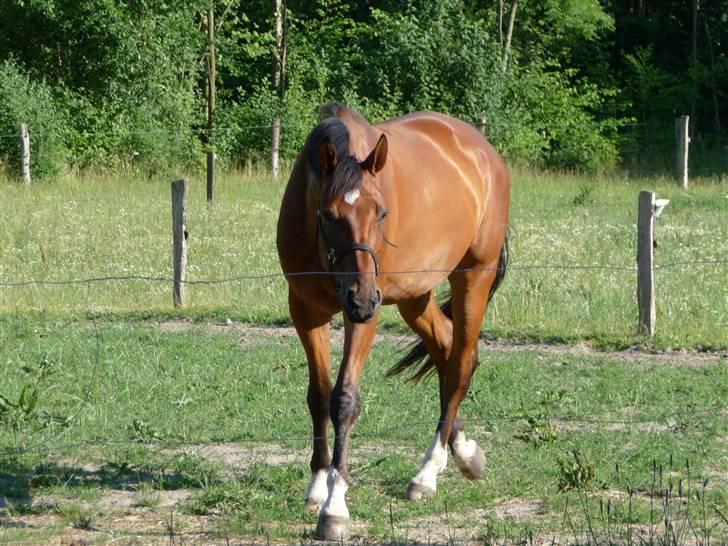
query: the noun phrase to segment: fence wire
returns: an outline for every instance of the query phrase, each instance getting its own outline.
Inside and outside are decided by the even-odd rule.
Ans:
[[[58,432],[34,446],[0,451],[0,457],[12,457],[25,454],[60,451],[98,446],[129,445],[142,445],[160,447],[189,447],[226,443],[266,444],[300,442],[308,443],[317,439],[309,434],[275,435],[252,437],[246,434],[233,438],[200,441],[188,440],[103,440],[51,445],[66,429],[61,428]],[[663,432],[686,433],[692,432],[674,425],[687,419],[698,421],[707,414],[725,411],[724,407],[710,407],[698,411],[678,413],[666,416],[625,419],[604,419],[585,416],[545,416],[546,421],[567,424],[581,424],[595,426],[617,425],[626,427],[646,424],[668,426]],[[88,288],[85,305],[90,308],[90,286],[95,283],[126,281],[136,281],[174,283],[174,278],[163,276],[129,275],[111,275],[78,279],[56,280],[34,279],[16,282],[0,282],[0,288],[10,288],[37,285],[63,286],[85,284]],[[302,276],[329,276],[342,274],[326,271],[307,271],[294,273],[273,273],[245,274],[227,278],[190,280],[182,281],[188,285],[213,285],[244,281],[264,280]],[[381,439],[389,434],[397,434],[398,439],[421,440],[421,434],[416,437],[410,434],[414,428],[429,426],[433,431],[439,421],[430,419],[401,423],[390,427],[380,428],[375,432],[353,434],[352,438],[366,438]],[[583,264],[511,264],[508,270],[568,270],[613,271],[629,273],[637,273],[641,270],[635,266],[607,266]],[[102,346],[101,335],[96,321],[92,317],[96,347],[92,373],[80,405],[66,423],[74,422],[87,406],[92,386],[96,380],[100,367]],[[438,273],[461,273],[483,271],[492,271],[498,268],[464,268],[460,269],[426,269],[380,272],[380,275],[404,275]],[[526,421],[527,416],[524,409],[524,413],[509,415],[494,413],[462,421],[472,424],[487,424],[495,421],[508,422]],[[726,260],[679,261],[656,265],[653,270],[702,266],[724,266]],[[400,435],[403,431],[410,435]]]
[[[573,264],[542,264],[508,265],[507,271],[552,270],[611,271],[637,273],[653,270],[670,269],[685,267],[708,266],[724,266],[727,260],[710,260],[682,261],[659,264],[650,269],[644,269],[634,266],[612,266]],[[171,277],[130,274],[132,275],[113,275],[75,279],[56,280],[38,279],[32,279],[14,282],[0,282],[0,288],[11,288],[35,285],[42,285],[61,286],[109,282],[138,281],[173,283],[177,281]],[[192,286],[197,285],[216,285],[236,282],[312,276],[333,276],[362,275],[358,272],[335,272],[322,270],[287,273],[256,273],[216,279],[180,280],[180,283]],[[499,270],[495,268],[420,269],[406,270],[380,271],[378,275],[400,275],[485,272]],[[363,274],[375,275],[378,273],[371,272]]]

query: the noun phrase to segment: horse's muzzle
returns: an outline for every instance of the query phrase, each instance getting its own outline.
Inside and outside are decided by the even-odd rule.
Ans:
[[[340,295],[344,312],[349,320],[354,323],[365,323],[370,321],[376,313],[381,305],[382,301],[382,294],[379,288],[375,285],[373,290],[362,290],[358,284],[353,284],[346,288],[342,288]]]

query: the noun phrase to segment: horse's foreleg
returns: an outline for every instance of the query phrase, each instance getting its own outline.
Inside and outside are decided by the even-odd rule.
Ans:
[[[315,537],[328,540],[342,540],[349,537],[350,518],[345,498],[346,493],[351,483],[347,462],[349,437],[360,412],[359,381],[375,335],[379,312],[367,324],[354,324],[346,320],[345,327],[344,355],[331,399],[331,417],[335,432],[335,439],[332,463],[327,476],[328,496],[320,512]]]
[[[327,498],[328,492],[326,482],[327,471],[331,461],[328,443],[328,429],[330,401],[332,391],[330,353],[330,314],[312,308],[289,292],[289,305],[293,322],[306,353],[309,372],[309,381],[307,401],[313,424],[313,452],[310,464],[312,476],[305,498],[305,507],[310,510],[318,510]]]

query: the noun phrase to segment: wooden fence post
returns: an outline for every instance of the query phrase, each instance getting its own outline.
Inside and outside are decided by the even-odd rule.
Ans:
[[[20,127],[21,147],[21,171],[22,179],[25,184],[30,184],[31,180],[30,171],[30,139],[27,124],[21,123]]]
[[[215,41],[215,32],[214,11],[211,3],[208,10],[207,23],[208,57],[208,102],[207,106],[208,122],[208,144],[211,148],[207,153],[207,199],[208,203],[212,203],[214,198],[215,180],[215,167],[216,157],[214,149],[214,140],[216,97],[216,64]]]
[[[654,335],[656,315],[654,284],[654,245],[655,205],[655,192],[642,191],[639,195],[638,204],[638,227],[637,260],[638,271],[637,276],[637,296],[639,312],[639,328],[641,332],[647,333],[650,337]]]
[[[207,199],[208,203],[212,203],[214,199],[215,181],[216,177],[215,175],[215,171],[216,155],[214,151],[207,151]]]
[[[486,119],[485,117],[481,117],[477,123],[475,124],[475,128],[479,130],[483,135],[486,135]]]
[[[186,298],[186,290],[185,285],[187,261],[187,241],[188,237],[186,212],[188,189],[188,181],[184,179],[172,181],[172,216],[173,238],[173,258],[174,278],[173,301],[175,307],[184,305]]]
[[[689,116],[682,116],[676,119],[676,170],[678,179],[680,180],[684,189],[688,190],[688,162],[689,144],[690,140],[689,135]]]
[[[274,178],[278,179],[280,171],[280,161],[279,157],[280,153],[280,136],[281,122],[280,118],[274,118],[272,126],[272,170]]]

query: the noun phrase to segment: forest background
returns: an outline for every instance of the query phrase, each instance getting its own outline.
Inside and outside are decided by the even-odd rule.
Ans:
[[[290,161],[316,122],[320,104],[338,100],[356,108],[373,123],[415,110],[437,110],[474,123],[485,120],[485,134],[511,163],[537,168],[588,172],[621,169],[640,174],[662,174],[674,168],[675,118],[690,114],[691,168],[698,174],[712,175],[728,169],[728,140],[725,129],[728,112],[728,0],[287,0],[278,12],[275,0],[6,0],[0,4],[0,159],[6,171],[14,173],[19,162],[19,124],[27,122],[31,135],[33,176],[49,179],[83,169],[131,170],[151,174],[161,170],[203,167],[205,151],[213,149],[222,165],[233,168],[247,162],[270,163],[272,119],[281,119],[281,157]],[[213,9],[216,105],[213,130],[208,127],[209,61],[208,10]],[[283,42],[276,37],[276,14],[282,24]]]

